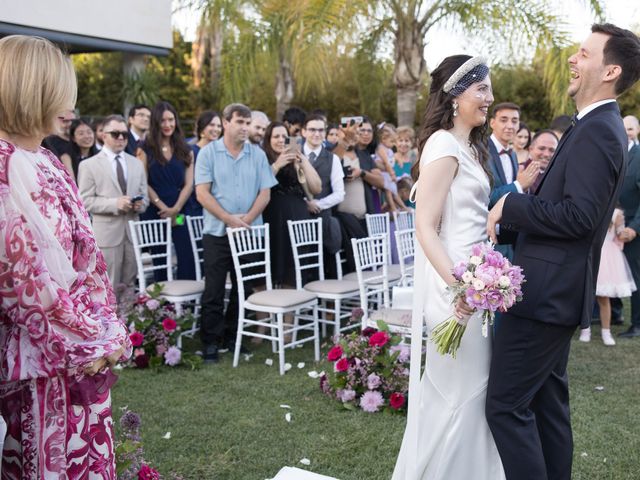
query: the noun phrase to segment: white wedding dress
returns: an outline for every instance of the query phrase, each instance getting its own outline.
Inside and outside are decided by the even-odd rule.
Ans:
[[[419,360],[412,362],[412,381],[409,394],[409,411],[406,430],[392,480],[500,480],[505,478],[500,458],[486,420],[484,411],[491,352],[491,336],[484,338],[481,332],[481,319],[478,313],[470,318],[455,359],[438,353],[432,343],[427,342],[426,365],[421,382],[415,372],[419,372]],[[481,165],[462,148],[453,135],[441,129],[430,137],[422,153],[421,167],[446,156],[456,157],[459,165],[444,206],[439,237],[453,263],[468,258],[472,244],[487,241],[486,226],[490,188],[488,179]],[[452,316],[453,308],[445,283],[426,259],[418,241],[416,241],[414,292],[414,332],[421,330],[423,313],[429,333],[438,324]],[[420,351],[420,336],[413,333],[412,350]],[[414,188],[421,188],[419,179]]]

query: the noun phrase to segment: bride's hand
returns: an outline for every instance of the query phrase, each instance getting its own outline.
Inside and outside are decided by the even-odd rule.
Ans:
[[[459,320],[466,322],[470,316],[474,313],[474,309],[467,304],[464,298],[459,298],[455,305],[454,312],[454,316]]]

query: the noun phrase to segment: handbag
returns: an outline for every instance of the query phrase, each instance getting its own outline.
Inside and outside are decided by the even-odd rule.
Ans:
[[[310,190],[303,170],[299,162],[294,164],[299,184],[301,185],[304,191],[307,200],[313,200],[313,195]]]

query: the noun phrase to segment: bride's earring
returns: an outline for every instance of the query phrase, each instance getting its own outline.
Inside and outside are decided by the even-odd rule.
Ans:
[[[458,116],[458,104],[457,102],[453,102],[453,115],[454,117]]]

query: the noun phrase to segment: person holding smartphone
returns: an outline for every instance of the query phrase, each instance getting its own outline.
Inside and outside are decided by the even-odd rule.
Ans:
[[[87,210],[92,216],[93,227],[97,243],[103,254],[107,265],[107,272],[113,286],[124,285],[133,287],[137,274],[135,256],[128,225],[129,220],[138,220],[139,214],[145,211],[148,204],[146,175],[142,163],[135,157],[125,152],[127,141],[127,128],[125,119],[119,115],[111,115],[105,119],[104,128],[103,148],[99,153],[81,162],[78,166],[78,183],[79,193]],[[115,289],[118,294],[120,289]]]

